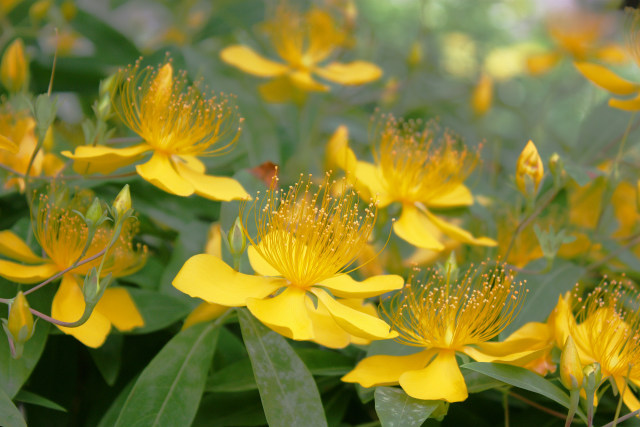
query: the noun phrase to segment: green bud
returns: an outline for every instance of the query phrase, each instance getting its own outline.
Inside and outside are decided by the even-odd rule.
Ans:
[[[103,212],[100,200],[96,197],[88,209],[85,216],[85,220],[89,226],[95,226],[99,225],[102,221],[103,217]]]
[[[555,152],[549,159],[548,166],[554,180],[554,184],[559,185],[564,174],[564,163],[561,157]]]
[[[130,210],[132,205],[131,200],[130,190],[128,184],[126,184],[119,193],[116,197],[113,203],[113,208],[116,212],[117,216],[120,218],[126,214]]]
[[[585,366],[583,370],[583,374],[585,379],[585,388],[588,394],[590,393],[593,394],[600,384],[602,380],[602,374],[600,364],[596,362],[592,363],[592,364]]]
[[[238,216],[235,221],[228,234],[228,241],[231,253],[234,255],[240,255],[245,252],[247,244],[246,243],[246,238],[242,222]]]
[[[100,98],[104,98],[105,97],[109,98],[114,85],[115,79],[115,74],[112,75],[102,80],[101,81],[99,85],[99,94]]]
[[[446,415],[447,415],[450,404],[446,401],[441,401],[440,403],[435,410],[431,413],[430,418],[432,418],[439,422],[443,420]]]
[[[93,309],[103,295],[111,280],[111,273],[106,277],[101,280],[96,268],[94,266],[85,277],[83,288],[83,294],[85,302],[88,308]]]
[[[35,330],[35,324],[33,316],[30,311],[29,303],[21,290],[14,299],[9,308],[8,320],[3,322],[3,326],[8,336],[12,341],[14,350],[13,357],[17,359],[22,356],[24,344],[32,337]]]

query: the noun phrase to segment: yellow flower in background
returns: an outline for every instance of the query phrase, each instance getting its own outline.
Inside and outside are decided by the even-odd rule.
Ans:
[[[483,73],[478,80],[478,81],[472,92],[471,101],[471,106],[473,111],[476,116],[482,116],[491,108],[493,100],[493,80],[489,74]]]
[[[459,280],[428,270],[429,277],[426,283],[417,282],[408,285],[392,299],[390,309],[384,309],[391,321],[393,329],[399,333],[398,342],[423,349],[416,353],[405,356],[375,355],[360,361],[355,369],[341,379],[346,382],[354,382],[366,387],[399,384],[410,397],[426,400],[445,400],[449,402],[464,401],[468,395],[466,384],[456,361],[456,352],[462,352],[479,361],[512,361],[534,357],[526,342],[518,341],[499,343],[486,343],[492,338],[498,335],[516,316],[523,302],[526,291],[521,283],[515,283],[513,278],[501,266],[487,271],[470,270]]]
[[[305,92],[328,91],[328,86],[315,80],[314,75],[342,85],[358,85],[374,81],[380,78],[382,71],[374,64],[360,60],[347,63],[328,61],[338,47],[344,44],[347,36],[334,21],[330,14],[321,9],[313,8],[304,15],[286,2],[281,2],[275,9],[273,16],[264,26],[272,45],[282,62],[273,61],[262,56],[246,45],[233,45],[226,48],[220,53],[221,59],[247,73],[273,79],[260,86],[260,93],[268,102],[285,102],[293,98],[297,101],[303,98]]]
[[[597,60],[613,64],[620,64],[627,61],[627,56],[623,49],[614,43],[607,43],[605,37],[614,29],[616,24],[614,16],[583,10],[572,10],[557,11],[547,19],[547,29],[549,34],[556,46],[550,51],[532,55],[527,59],[527,65],[530,72],[535,75],[546,73],[558,63],[564,56],[573,61]]]
[[[402,205],[401,217],[393,223],[393,230],[399,237],[417,247],[441,252],[446,247],[439,238],[442,234],[459,242],[476,245],[495,246],[497,242],[487,237],[477,238],[461,228],[432,214],[431,209],[461,207],[473,204],[473,196],[463,182],[472,171],[477,161],[477,156],[469,151],[450,134],[445,132],[440,139],[434,125],[429,124],[421,131],[422,123],[413,121],[405,122],[399,121],[390,115],[381,117],[374,131],[374,164],[356,160],[355,155],[345,142],[335,136],[328,148],[335,164],[354,176],[359,186],[366,187],[371,195],[377,198],[379,208],[399,201]]]
[[[35,122],[33,118],[17,113],[0,113],[0,143],[11,144],[18,150],[0,150],[0,163],[21,174],[25,174],[34,150],[37,145],[37,138],[35,134]],[[51,146],[53,142],[53,136],[50,128],[46,135],[43,148],[36,156],[29,172],[29,176],[39,176],[43,173],[47,176],[55,176],[65,164],[57,156],[44,150]],[[7,173],[8,178],[4,182],[4,188],[17,187],[22,193],[25,188],[25,180],[21,177],[17,177]]]
[[[347,274],[366,244],[376,219],[376,207],[372,204],[362,212],[357,208],[358,196],[351,191],[344,191],[334,197],[331,187],[338,184],[329,182],[328,177],[315,192],[310,181],[301,180],[286,190],[276,190],[275,183],[253,206],[250,222],[256,224],[258,236],[255,240],[248,236],[252,245],[247,249],[252,269],[259,275],[248,275],[235,271],[216,256],[205,254],[195,255],[187,261],[173,281],[174,287],[191,296],[201,298],[208,302],[234,307],[247,307],[256,318],[275,331],[294,340],[312,340],[328,347],[339,348],[347,346],[355,337],[365,340],[393,338],[388,325],[376,316],[368,306],[362,304],[362,299],[375,296],[403,287],[403,278],[393,275],[373,276],[359,283]]]
[[[37,256],[22,239],[9,230],[0,231],[0,254],[15,261],[0,259],[0,276],[17,283],[36,284],[72,266],[81,257],[88,235],[88,227],[74,210],[85,211],[92,199],[85,195],[77,195],[67,207],[59,206],[46,195],[42,195],[33,207],[33,232],[46,257]],[[73,336],[87,346],[96,348],[102,346],[113,325],[120,331],[128,331],[145,324],[127,290],[122,287],[108,287],[87,322],[76,328],[58,327],[64,332]],[[82,276],[86,275],[92,267],[97,267],[102,259],[98,258],[64,274],[53,300],[51,314],[54,319],[72,323],[81,318],[85,308],[85,303],[82,290]],[[146,260],[146,248],[133,248],[131,240],[136,231],[129,221],[124,226],[117,242],[108,253],[102,271],[103,277],[110,273],[115,277],[127,276],[142,268]],[[107,222],[99,227],[93,240],[83,259],[89,258],[104,249],[112,237],[113,230]]]
[[[5,51],[0,62],[0,81],[8,91],[16,93],[27,88],[29,76],[29,65],[24,52],[24,46],[22,40],[18,38],[9,45]]]
[[[144,179],[163,190],[175,195],[184,196],[195,194],[214,200],[249,199],[248,195],[240,183],[230,177],[218,177],[205,174],[205,166],[197,157],[220,155],[228,151],[238,137],[240,117],[231,97],[220,94],[209,98],[195,85],[188,85],[184,72],[176,77],[169,61],[157,69],[150,66],[142,68],[139,61],[134,66],[120,71],[117,75],[112,94],[112,104],[123,122],[143,139],[144,143],[124,148],[115,148],[104,146],[78,146],[73,154],[67,151],[61,153],[74,160],[74,169],[79,173],[99,173],[108,174],[121,167],[138,162],[146,153],[152,153],[151,158],[136,166],[137,173]]]

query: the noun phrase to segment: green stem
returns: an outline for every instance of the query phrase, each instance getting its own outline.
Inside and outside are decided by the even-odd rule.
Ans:
[[[504,393],[503,391],[503,401],[504,415],[504,419],[505,427],[509,427],[510,423],[509,418],[509,404],[508,400],[509,396],[509,392],[505,391]]]
[[[72,322],[66,322],[55,319],[36,310],[32,308],[29,308],[30,312],[34,315],[48,322],[59,326],[71,328],[78,327],[85,323],[89,318],[93,311],[93,307],[85,306],[85,310],[81,318],[76,321]]]
[[[604,425],[604,426],[601,427],[614,427],[616,422],[622,422],[634,416],[640,415],[640,409],[637,410],[629,413],[624,415],[625,416],[620,417],[613,421]]]
[[[578,408],[580,395],[580,389],[574,389],[570,391],[570,405],[568,413],[566,419],[565,423],[565,427],[571,426],[573,420],[576,412]]]
[[[623,390],[618,390],[620,395],[616,408],[614,419],[612,422],[612,427],[616,427],[617,424],[619,419],[622,405],[623,401],[623,396],[626,391],[627,383],[627,381],[624,381],[624,385],[622,389]]]

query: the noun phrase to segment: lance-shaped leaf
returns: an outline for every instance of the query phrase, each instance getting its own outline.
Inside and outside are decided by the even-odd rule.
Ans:
[[[28,427],[22,415],[5,392],[0,389],[0,425],[7,427]]]
[[[421,400],[408,396],[401,388],[387,387],[377,387],[375,391],[375,408],[383,427],[419,427],[438,407],[443,402],[439,401]]]

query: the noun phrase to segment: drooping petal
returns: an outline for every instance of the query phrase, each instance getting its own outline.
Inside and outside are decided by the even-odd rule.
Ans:
[[[640,90],[640,85],[627,80],[620,77],[604,66],[597,64],[585,62],[575,62],[574,64],[579,71],[590,81],[608,91],[618,95],[629,95]]]
[[[539,341],[549,341],[553,338],[551,329],[546,323],[538,322],[528,322],[522,326],[506,338],[505,341],[510,341],[522,339],[531,339]]]
[[[210,321],[219,317],[227,311],[230,310],[230,307],[204,301],[194,309],[186,318],[182,327],[182,330],[186,329],[196,324]]]
[[[348,128],[341,124],[331,137],[326,147],[327,169],[332,169],[335,167],[343,170],[348,173],[355,174],[357,159],[354,153],[348,146]]]
[[[342,304],[371,316],[378,317],[378,312],[374,304],[363,299],[359,298],[344,298],[339,300]],[[349,335],[351,343],[358,345],[369,345],[371,342],[371,340],[359,337],[353,335]]]
[[[624,378],[620,376],[614,376],[613,379],[618,389],[619,393],[622,393],[623,401],[631,413],[639,409],[640,409],[640,402],[634,394],[629,385],[626,383]]]
[[[107,174],[112,172],[119,168],[132,164],[142,157],[143,154],[152,149],[148,144],[144,143],[124,148],[115,148],[104,146],[80,146],[76,148],[74,153],[67,151],[60,153],[64,156],[74,160],[74,164],[73,168],[77,173],[84,174],[100,173]]]
[[[270,81],[259,86],[259,91],[264,100],[271,103],[285,103],[292,99],[296,99],[301,95],[295,93],[300,91],[299,89],[294,87],[290,79],[286,76],[278,77]]]
[[[315,91],[324,92],[329,90],[329,87],[313,79],[312,75],[308,72],[304,71],[294,71],[289,74],[289,78],[294,86],[305,91]]]
[[[411,370],[402,374],[399,380],[401,386],[409,396],[419,399],[426,400],[445,400],[449,402],[457,402],[464,401],[468,396],[467,388],[462,374],[458,366],[455,355],[455,351],[451,350],[439,350],[435,358],[426,368],[418,370]]]
[[[359,362],[351,372],[342,377],[342,381],[352,383],[358,383],[364,387],[369,387],[391,385],[398,384],[401,376],[406,372],[419,370],[424,368],[435,353],[434,349],[428,349],[410,355],[402,356],[377,355],[368,357]]]
[[[190,168],[185,164],[176,161],[175,165],[179,175],[191,184],[195,190],[196,194],[214,200],[226,201],[235,200],[248,200],[252,199],[239,182],[232,178],[228,177],[220,177],[207,175]]]
[[[57,266],[50,262],[38,265],[24,265],[5,260],[0,260],[0,276],[5,278],[13,282],[24,284],[34,284],[45,280],[57,273],[59,270]]]
[[[141,315],[129,293],[124,287],[110,287],[105,290],[104,294],[94,309],[103,315],[120,331],[129,331],[135,328],[144,326],[144,321]]]
[[[498,362],[509,363],[523,366],[532,361],[539,358],[546,352],[551,350],[551,343],[542,343],[536,340],[530,339],[519,339],[519,340],[496,342],[489,342],[477,344],[475,347],[470,346],[466,346],[461,350],[463,352],[478,362]]]
[[[361,161],[357,161],[356,165],[355,174],[357,181],[356,185],[362,185],[368,188],[369,192],[378,202],[378,207],[381,208],[386,206],[393,201],[393,198],[389,195],[383,182],[379,168],[371,163]]]
[[[69,322],[74,322],[80,319],[84,313],[85,305],[83,294],[79,284],[72,274],[64,275],[59,288],[54,297],[52,304],[52,317],[58,320]],[[111,328],[111,324],[107,318],[101,313],[94,309],[87,322],[76,328],[59,327],[63,332],[73,336],[87,346],[94,348],[100,347],[104,342],[109,333]]]
[[[136,166],[136,170],[140,176],[152,184],[167,192],[180,196],[188,196],[194,193],[195,189],[193,184],[179,174],[174,167],[174,163],[170,159],[168,155],[155,151],[150,160],[145,163]]]
[[[339,326],[349,333],[356,336],[372,340],[393,338],[398,335],[396,331],[390,331],[390,326],[382,320],[342,304],[329,295],[326,291],[318,288],[311,288],[310,290],[318,299],[318,303],[324,305]]]
[[[266,298],[262,299],[252,298],[247,299],[247,307],[255,317],[267,326],[282,335],[295,340],[310,340],[314,338],[311,320],[306,307],[306,290],[299,288],[290,285],[280,294],[272,298]]]
[[[337,349],[343,348],[350,344],[351,340],[351,336],[337,324],[326,308],[321,304],[314,306],[313,302],[307,295],[306,304],[307,312],[313,328],[313,341],[325,347]]]
[[[423,213],[418,210],[413,204],[405,204],[403,206],[400,218],[393,223],[393,230],[399,237],[417,247],[439,251],[444,250],[444,245],[437,239],[432,230],[434,227]]]
[[[223,61],[247,73],[262,77],[274,77],[283,75],[289,71],[289,67],[283,64],[264,58],[252,49],[247,46],[241,45],[233,45],[224,49],[220,52],[220,56]]]
[[[249,246],[247,250],[249,261],[255,273],[262,276],[269,276],[273,277],[282,276],[282,274],[267,262],[253,246]]]
[[[451,191],[431,199],[425,203],[428,207],[441,208],[445,208],[463,206],[469,206],[473,204],[473,197],[469,189],[464,184],[460,184]]]
[[[393,290],[401,289],[404,284],[404,280],[401,276],[395,275],[382,275],[370,277],[361,282],[357,281],[347,274],[340,274],[328,279],[323,280],[318,284],[331,290],[332,294],[337,297],[348,298],[367,298],[380,295]]]
[[[445,234],[451,238],[464,243],[492,247],[497,245],[496,241],[487,237],[474,237],[472,234],[461,228],[453,225],[437,217],[427,210],[422,211],[429,220],[441,230]]]
[[[342,63],[334,62],[322,67],[316,69],[315,72],[321,77],[334,82],[345,85],[357,85],[371,82],[379,79],[382,75],[382,70],[375,64],[364,61],[355,61],[348,63]]]
[[[616,108],[627,111],[636,111],[640,110],[640,95],[633,98],[624,100],[618,99],[613,99],[615,98],[610,99],[608,103],[610,107]]]
[[[539,75],[545,73],[558,63],[561,58],[560,52],[548,52],[530,56],[527,60],[527,67],[530,73],[534,75]]]
[[[18,261],[32,263],[42,263],[43,259],[35,254],[22,239],[10,230],[0,231],[0,254]]]
[[[278,289],[284,286],[284,281],[280,279],[273,279],[243,274],[234,270],[220,259],[208,254],[198,254],[187,260],[172,283],[175,288],[193,297],[197,297],[209,302],[229,306],[245,306],[247,298],[264,298],[273,293]]]

